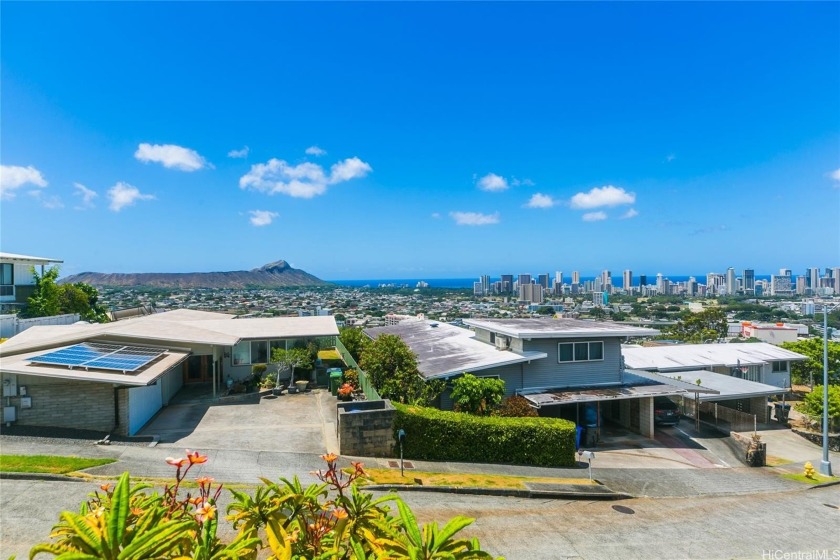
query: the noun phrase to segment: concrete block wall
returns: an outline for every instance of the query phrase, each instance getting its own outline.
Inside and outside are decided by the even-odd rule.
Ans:
[[[338,404],[338,423],[337,427],[340,455],[372,457],[388,457],[393,456],[394,437],[393,432],[393,426],[395,410],[388,399],[381,401],[364,401]]]
[[[22,409],[20,405],[21,397],[11,397],[11,404],[16,405],[17,425],[76,428],[110,433],[114,426],[114,389],[112,384],[85,382],[22,375],[17,377],[17,386],[27,386],[27,396],[31,397],[32,407],[28,409]],[[126,423],[127,427],[127,401],[125,407]]]

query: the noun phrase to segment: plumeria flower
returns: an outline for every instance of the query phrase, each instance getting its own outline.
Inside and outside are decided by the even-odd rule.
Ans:
[[[138,516],[138,517],[142,515],[145,511],[141,508],[137,507],[133,507],[130,511],[132,515]]]
[[[187,449],[187,457],[190,464],[201,464],[207,462],[208,458],[206,455],[200,455],[198,451],[191,453]]]
[[[332,511],[332,515],[335,519],[339,520],[344,519],[348,517],[348,513],[343,509],[336,509]]]
[[[105,492],[109,492],[111,485],[110,483],[104,483],[99,486],[100,489]]]
[[[208,502],[204,502],[200,508],[196,510],[195,514],[197,518],[200,522],[204,522],[212,519],[215,515],[216,507]]]
[[[212,477],[203,476],[196,479],[196,484],[197,482],[200,486],[209,485],[216,480]]]
[[[188,464],[188,460],[184,458],[180,458],[176,459],[172,457],[167,457],[165,460],[167,464],[181,468]]]
[[[323,455],[320,457],[325,461],[329,463],[335,462],[338,458],[336,454],[332,453],[327,454]]]

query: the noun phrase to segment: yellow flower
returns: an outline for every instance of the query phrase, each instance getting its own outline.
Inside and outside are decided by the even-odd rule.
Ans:
[[[208,502],[204,502],[201,508],[197,509],[195,513],[196,517],[198,521],[203,522],[213,519],[217,508]]]

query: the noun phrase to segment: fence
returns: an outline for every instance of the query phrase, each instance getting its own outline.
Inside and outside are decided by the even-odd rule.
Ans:
[[[724,432],[734,432],[753,431],[757,423],[757,416],[720,405],[713,402],[700,402],[694,399],[682,398],[681,412],[685,416],[696,420],[698,415],[701,422],[711,425]]]
[[[33,326],[52,325],[70,325],[80,320],[80,314],[70,314],[24,319],[19,318],[17,314],[0,315],[0,337],[6,338],[11,337]]]
[[[359,384],[366,397],[367,400],[383,400],[371,383],[367,374],[360,368],[358,364],[341,342],[339,338],[335,338],[335,347],[340,354],[347,365],[355,369],[358,373]]]

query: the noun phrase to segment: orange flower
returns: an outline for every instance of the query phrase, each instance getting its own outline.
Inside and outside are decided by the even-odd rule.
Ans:
[[[111,485],[110,483],[103,483],[105,484],[101,484],[99,488],[103,491],[107,493],[110,489]]]
[[[208,502],[204,502],[201,508],[197,509],[195,513],[196,516],[199,521],[202,522],[213,519],[217,508]]]
[[[201,496],[197,496],[188,499],[188,502],[192,504],[197,506],[202,503],[203,503],[203,499]]]
[[[130,511],[132,515],[138,516],[138,517],[142,515],[145,511],[141,508],[137,507],[133,507]]]
[[[329,453],[329,454],[322,455],[321,458],[325,461],[329,463],[335,462],[338,458],[338,456],[337,455],[333,453]]]
[[[167,457],[165,461],[170,465],[180,468],[184,467],[188,462],[186,458],[180,458],[176,459],[171,457]]]
[[[206,455],[200,455],[198,451],[191,453],[187,449],[187,457],[190,464],[201,464],[207,462],[208,458]]]
[[[337,509],[332,511],[332,515],[335,519],[339,520],[347,518],[348,516],[347,512],[343,509]]]
[[[208,485],[215,481],[213,477],[208,477],[204,476],[196,479],[197,483],[202,486],[206,484]]]

